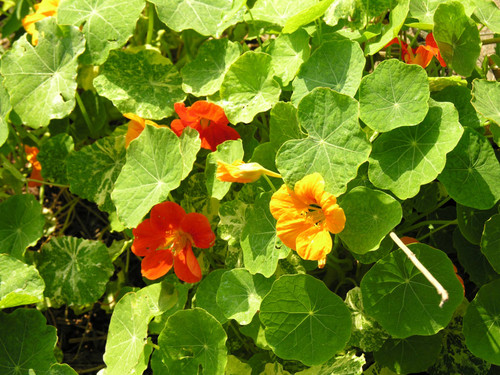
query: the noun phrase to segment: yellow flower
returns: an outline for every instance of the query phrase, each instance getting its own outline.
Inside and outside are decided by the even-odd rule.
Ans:
[[[277,221],[277,235],[285,245],[295,250],[305,260],[317,260],[320,268],[325,265],[327,254],[332,250],[332,243],[330,232],[336,234],[344,229],[346,219],[344,212],[336,202],[336,196],[324,191],[325,182],[318,172],[305,177],[296,183],[293,191],[284,185],[272,195],[270,209],[273,216]]]
[[[36,46],[38,42],[38,32],[35,27],[35,23],[43,19],[51,16],[55,16],[57,12],[57,8],[59,4],[59,0],[42,0],[42,2],[34,5],[35,9],[35,13],[25,16],[22,21],[22,24],[25,29],[27,33],[32,35],[32,44]]]
[[[217,161],[217,167],[216,176],[220,181],[245,183],[254,182],[260,178],[264,174],[273,177],[281,178],[280,175],[265,168],[257,163],[245,163],[239,159],[231,164],[220,161]]]
[[[126,149],[131,141],[139,136],[145,128],[146,124],[152,125],[158,128],[161,127],[168,127],[163,125],[159,125],[154,122],[150,120],[146,120],[137,115],[130,113],[125,113],[123,116],[131,120],[128,125],[128,129],[126,134],[125,145]]]

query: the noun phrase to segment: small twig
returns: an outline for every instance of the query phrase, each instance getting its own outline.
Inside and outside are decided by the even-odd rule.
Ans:
[[[88,373],[95,372],[106,367],[105,365],[100,365],[92,368],[77,370],[75,371],[79,374],[83,374]]]
[[[441,308],[443,305],[449,298],[448,293],[444,288],[427,269],[417,258],[413,252],[406,246],[394,232],[391,232],[390,235],[391,239],[401,248],[410,260],[415,266],[427,279],[436,289],[438,294],[442,297],[439,305]]]

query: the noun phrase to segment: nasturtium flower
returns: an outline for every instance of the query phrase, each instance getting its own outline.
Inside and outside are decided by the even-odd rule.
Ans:
[[[27,33],[32,35],[32,44],[37,46],[38,40],[38,31],[36,30],[35,23],[45,18],[56,15],[59,4],[59,0],[42,0],[41,3],[34,5],[35,9],[35,13],[25,16],[22,21],[22,24],[25,29]]]
[[[446,64],[441,55],[439,49],[435,40],[431,32],[426,36],[426,45],[419,46],[415,49],[411,48],[408,44],[403,41],[401,41],[397,38],[395,38],[388,43],[387,46],[394,44],[399,44],[401,48],[401,54],[402,58],[406,63],[411,64],[416,64],[421,66],[425,68],[429,65],[433,57],[435,56],[444,68]]]
[[[237,160],[230,164],[221,161],[217,161],[217,167],[216,176],[220,181],[245,183],[254,182],[260,178],[264,174],[272,177],[281,178],[279,174],[271,171],[256,163],[246,163],[240,160]]]
[[[216,151],[217,146],[227,140],[235,140],[240,138],[239,133],[234,129],[228,126],[229,122],[222,108],[215,104],[204,101],[197,101],[190,107],[186,107],[184,103],[175,103],[174,108],[180,119],[173,120],[171,124],[172,129],[179,137],[186,127],[190,127],[198,131],[201,141],[201,147],[212,151]]]
[[[276,227],[278,236],[285,245],[295,250],[305,260],[317,260],[320,268],[325,265],[327,254],[332,250],[332,241],[330,233],[337,234],[344,229],[346,218],[343,210],[337,203],[334,195],[324,191],[325,181],[319,173],[314,173],[303,178],[295,184],[294,191],[283,184],[280,189],[273,194],[270,204],[270,209],[273,216],[277,221]]]
[[[145,128],[146,124],[152,125],[156,127],[163,127],[150,120],[146,120],[134,114],[130,113],[125,113],[123,116],[131,120],[128,124],[128,129],[126,134],[125,143],[125,147],[128,147],[129,143],[140,135]],[[165,127],[167,126],[162,126]]]
[[[41,173],[42,168],[40,162],[36,159],[39,152],[38,148],[25,145],[24,147],[26,155],[28,161],[32,166],[32,171],[29,177],[30,179],[39,180],[39,181],[43,180]],[[28,181],[28,187],[37,187],[42,185],[41,183],[33,181]]]
[[[204,215],[197,213],[186,213],[182,207],[173,202],[163,202],[153,207],[149,218],[140,223],[137,228],[133,229],[134,241],[132,245],[132,253],[145,258],[141,262],[141,274],[148,279],[154,280],[164,276],[173,266],[175,272],[179,279],[189,283],[194,283],[200,281],[202,277],[201,269],[192,249],[193,245],[199,248],[208,248],[214,245],[215,235],[211,229],[209,221]]]

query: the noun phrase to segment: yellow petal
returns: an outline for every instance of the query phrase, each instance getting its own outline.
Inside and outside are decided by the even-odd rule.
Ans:
[[[296,248],[296,240],[299,235],[310,227],[310,223],[305,220],[305,216],[301,215],[297,211],[289,210],[280,216],[278,220],[276,225],[276,229],[277,235],[284,244],[288,247],[295,250]]]
[[[330,234],[327,230],[317,226],[312,226],[296,237],[296,252],[304,259],[322,261],[331,250],[332,248],[332,242]]]
[[[294,191],[297,195],[305,204],[309,205],[314,204],[319,205],[322,196],[324,191],[324,187],[325,183],[323,177],[318,173],[315,173],[308,175],[303,178],[295,184]]]

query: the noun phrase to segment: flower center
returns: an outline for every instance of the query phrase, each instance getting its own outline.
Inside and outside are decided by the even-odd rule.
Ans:
[[[187,243],[192,243],[192,239],[190,235],[180,230],[170,231],[166,232],[165,237],[165,241],[162,247],[158,248],[158,250],[169,250],[175,255],[177,251],[179,251],[186,247]]]
[[[321,225],[324,220],[325,220],[325,216],[321,206],[314,204],[312,204],[308,206],[308,210],[306,213],[307,218],[314,222],[315,225]]]
[[[210,124],[210,120],[209,119],[201,118],[200,120],[200,124],[202,128],[203,129],[204,129],[208,128]]]

